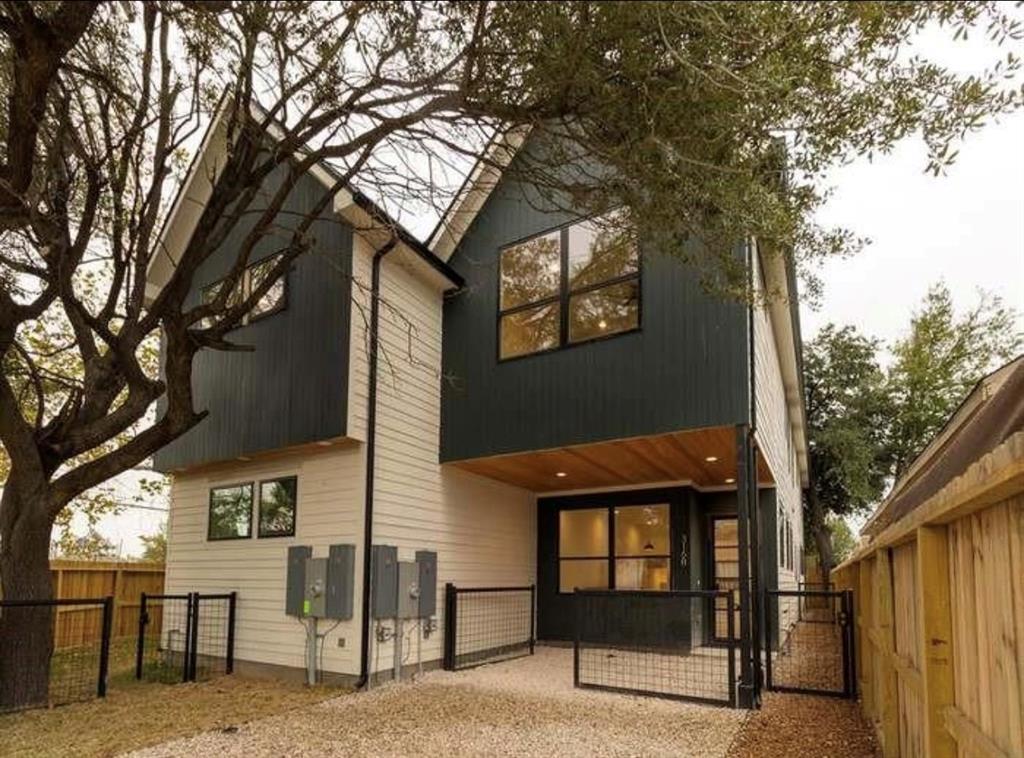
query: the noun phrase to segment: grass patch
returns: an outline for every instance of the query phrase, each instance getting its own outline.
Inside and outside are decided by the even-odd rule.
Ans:
[[[0,716],[0,756],[109,756],[209,730],[224,728],[320,701],[345,692],[335,688],[310,688],[273,681],[257,680],[231,676],[200,683],[176,684],[140,683],[129,677],[118,677],[116,686],[112,683],[107,699]]]

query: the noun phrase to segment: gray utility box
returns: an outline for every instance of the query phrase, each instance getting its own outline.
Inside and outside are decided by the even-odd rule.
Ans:
[[[419,618],[419,599],[420,595],[419,582],[419,565],[414,562],[403,561],[398,563],[398,578],[397,617],[402,619]]]
[[[328,557],[313,558],[311,546],[293,546],[288,549],[286,588],[286,614],[299,617],[310,616],[319,618],[350,619],[353,613],[354,577],[354,545],[330,545]]]
[[[354,578],[355,562],[355,545],[339,544],[330,546],[327,571],[329,580],[327,585],[326,606],[325,618],[349,620],[353,617]]]
[[[371,556],[372,563],[371,596],[371,616],[376,619],[388,619],[397,617],[398,570],[397,547],[388,545],[373,545]]]
[[[415,557],[419,570],[418,588],[419,592],[419,605],[418,616],[423,619],[436,615],[437,569],[437,552],[421,550],[416,552]]]
[[[306,591],[303,606],[304,615],[319,618],[325,618],[328,576],[328,562],[326,558],[309,558],[306,563]]]
[[[306,562],[312,555],[312,548],[308,546],[293,546],[288,548],[287,559],[286,604],[286,614],[293,616],[302,616],[306,590],[305,576],[306,572]]]

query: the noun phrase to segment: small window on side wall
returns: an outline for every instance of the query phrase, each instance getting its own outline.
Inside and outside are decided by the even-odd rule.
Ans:
[[[214,488],[210,490],[208,540],[219,540],[242,539],[251,537],[251,530],[253,495],[253,483],[246,483]]]
[[[282,254],[279,253],[249,265],[242,274],[225,303],[225,308],[235,307],[248,297],[264,283],[280,260]],[[281,275],[277,279],[241,319],[238,326],[247,325],[259,319],[281,311],[287,306],[287,275]],[[201,300],[204,305],[213,303],[225,281],[221,280],[204,287],[201,292]],[[205,317],[199,325],[203,328],[213,327],[217,320],[213,317]]]
[[[292,476],[260,482],[258,535],[260,538],[294,536],[296,520],[297,486],[297,478]]]
[[[270,287],[267,291],[253,306],[248,315],[248,323],[262,317],[270,315],[284,309],[286,302],[286,278],[281,275]],[[248,271],[249,285],[249,291],[253,292],[261,286],[271,273],[279,261],[280,255],[275,255],[250,266]]]

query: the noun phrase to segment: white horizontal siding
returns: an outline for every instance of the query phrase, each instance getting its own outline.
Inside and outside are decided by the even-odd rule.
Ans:
[[[803,547],[802,502],[792,423],[784,389],[780,361],[768,310],[760,304],[754,312],[756,431],[757,443],[772,472],[777,494],[777,518],[787,516],[793,528],[794,570],[778,567],[779,589],[795,588],[798,581],[797,572]],[[778,544],[778,556],[781,563],[785,545]],[[761,283],[760,270],[755,270],[755,282]],[[779,531],[776,527],[773,539],[778,541]],[[756,265],[761,263],[755,254]]]
[[[331,628],[323,649],[324,670],[357,675],[359,667],[359,630],[365,466],[365,444],[355,441],[327,448],[223,466],[211,471],[176,475],[172,488],[167,577],[168,592],[239,592],[236,651],[237,659],[303,668],[305,631],[298,621],[284,614],[287,547],[312,544],[315,556],[324,556],[330,543],[356,544],[355,618],[334,628],[332,622],[323,622],[322,631]],[[382,267],[381,350],[379,357],[374,543],[398,546],[400,560],[412,560],[417,549],[438,552],[438,630],[422,643],[423,662],[440,658],[443,633],[443,588],[446,581],[467,586],[533,583],[535,571],[535,501],[532,493],[439,465],[442,294],[412,273],[400,247],[386,257]],[[206,539],[209,490],[213,486],[283,476],[298,476],[297,536],[293,537],[210,542]],[[352,329],[350,336],[349,437],[365,441],[370,270],[373,250],[357,233],[354,244]],[[391,642],[371,650],[371,668],[385,670],[392,668]]]
[[[377,419],[377,460],[375,497],[374,542],[398,546],[400,560],[412,560],[417,549],[435,550],[438,555],[438,632],[422,642],[422,661],[434,660],[442,656],[443,590],[446,581],[465,586],[530,584],[535,580],[535,500],[531,493],[439,464],[442,297],[407,268],[407,262],[396,249],[382,263],[379,373]],[[373,650],[374,669],[391,669],[393,653],[391,643],[383,643]],[[356,334],[352,344],[366,346],[359,322],[352,322]],[[358,255],[368,261],[371,253],[357,244]],[[415,648],[407,663],[415,662]]]
[[[284,614],[287,549],[293,545],[313,545],[314,555],[325,555],[329,544],[342,543],[357,544],[357,561],[361,559],[358,547],[362,533],[363,447],[354,444],[253,462],[232,464],[208,473],[175,476],[172,487],[167,568],[167,592],[238,592],[236,650],[237,659],[295,667],[303,667],[305,631],[297,620]],[[207,541],[209,489],[218,485],[297,475],[297,520],[295,537],[213,541]],[[358,669],[358,627],[351,621],[340,624],[323,650],[325,670],[351,672]],[[338,636],[346,639],[345,648],[337,647]]]

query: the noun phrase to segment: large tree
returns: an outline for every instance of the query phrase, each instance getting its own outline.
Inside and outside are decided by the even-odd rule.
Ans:
[[[698,259],[712,283],[739,290],[747,279],[731,252],[734,241],[753,233],[769,247],[807,257],[850,247],[850,234],[815,228],[810,215],[822,196],[821,172],[854,154],[886,150],[905,135],[923,133],[935,169],[951,158],[951,144],[990,116],[1018,107],[1021,95],[1002,78],[1020,67],[1015,57],[993,52],[993,68],[970,78],[906,53],[915,32],[936,24],[955,34],[980,25],[998,41],[1019,36],[1019,25],[995,2],[820,3],[414,2],[11,2],[0,3],[0,84],[6,104],[0,123],[0,438],[11,462],[0,505],[0,579],[5,597],[43,600],[52,594],[46,560],[52,524],[76,496],[135,465],[203,420],[205,411],[193,403],[190,372],[197,351],[239,349],[227,335],[297,257],[313,246],[313,222],[341,188],[354,183],[398,212],[446,202],[440,178],[478,154],[489,137],[533,131],[548,149],[514,163],[545,199],[591,214],[622,206],[645,235],[666,240],[697,237],[706,242]],[[220,102],[227,148],[195,230],[163,286],[147,292],[146,275],[174,186]],[[0,618],[0,706],[45,699],[51,640],[49,613],[40,611],[23,624]],[[226,283],[212,301],[189,307],[194,273],[244,217],[245,233]],[[303,219],[278,220],[291,189],[321,161],[333,162],[336,181]],[[29,336],[39,321],[54,313],[68,326],[62,347],[74,370],[52,376]],[[244,300],[232,296],[257,242],[273,234],[282,252],[273,270]],[[159,332],[164,340],[163,374],[149,370],[144,351]],[[95,300],[84,293],[89,276],[101,282]],[[270,192],[263,181],[271,174],[282,178]]]
[[[906,470],[916,455],[929,443],[978,381],[991,370],[1020,354],[1024,344],[1020,313],[989,293],[981,292],[975,305],[958,313],[947,285],[940,283],[931,286],[918,309],[913,314],[905,333],[888,346],[860,334],[854,327],[828,324],[805,347],[805,374],[811,478],[805,522],[826,573],[834,566],[833,541],[837,520],[865,514]]]
[[[824,576],[835,566],[830,520],[863,513],[882,496],[891,469],[888,442],[891,402],[886,377],[879,363],[879,341],[861,335],[853,326],[838,327],[829,323],[805,347],[805,384],[811,485],[807,497],[805,529],[814,541]]]
[[[889,452],[892,462],[892,477],[899,478],[917,455],[938,432],[975,384],[990,371],[1020,354],[1024,347],[1024,336],[1017,312],[989,293],[980,293],[977,303],[963,312],[957,312],[948,285],[939,282],[930,288],[920,307],[913,315],[908,333],[893,344],[889,380],[893,412],[889,436]]]

